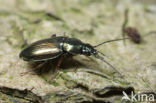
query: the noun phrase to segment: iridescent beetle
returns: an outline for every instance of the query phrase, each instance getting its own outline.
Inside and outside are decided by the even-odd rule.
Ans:
[[[119,73],[115,67],[114,67],[106,61],[105,61],[103,57],[99,55],[99,53],[105,56],[104,54],[97,50],[95,48],[99,46],[109,42],[121,40],[128,39],[130,38],[126,38],[113,40],[106,41],[95,46],[89,45],[91,44],[84,43],[81,41],[77,39],[73,38],[71,38],[63,36],[56,36],[54,33],[51,38],[40,40],[36,42],[33,43],[23,50],[20,54],[20,58],[21,58],[26,61],[31,61],[35,62],[36,61],[46,61],[57,58],[60,58],[58,62],[57,69],[58,69],[61,64],[62,60],[64,55],[68,56],[69,55],[73,56],[76,55],[81,54],[87,56],[94,56],[94,57],[103,61],[109,65],[116,71]]]

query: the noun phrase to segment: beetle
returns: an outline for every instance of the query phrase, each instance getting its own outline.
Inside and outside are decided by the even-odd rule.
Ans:
[[[109,42],[121,40],[128,39],[130,38],[125,38],[112,40],[106,41],[99,44],[95,46],[93,46],[87,43],[85,43],[80,40],[75,38],[71,38],[64,36],[56,36],[56,34],[54,34],[50,37],[52,38],[49,38],[37,41],[33,43],[23,50],[21,52],[19,56],[21,58],[25,61],[30,61],[34,62],[39,61],[46,61],[51,60],[56,58],[60,58],[59,59],[56,70],[59,69],[60,66],[63,58],[65,56],[67,57],[68,55],[73,56],[80,54],[81,55],[90,56],[94,56],[94,57],[103,61],[112,67],[115,71],[119,73],[116,68],[106,61],[104,60],[103,56],[105,56],[104,54],[97,50],[95,48],[99,46]],[[101,54],[102,54],[102,56],[98,55]]]

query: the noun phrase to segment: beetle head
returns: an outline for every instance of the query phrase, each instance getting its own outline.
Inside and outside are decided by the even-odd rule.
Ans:
[[[82,54],[87,55],[85,56],[96,55],[98,53],[96,49],[94,49],[94,47],[89,44],[86,44],[86,45],[82,47]]]

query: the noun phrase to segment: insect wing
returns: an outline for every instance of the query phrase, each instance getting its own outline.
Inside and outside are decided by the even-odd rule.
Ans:
[[[37,43],[34,45],[32,45],[25,49],[20,53],[20,58],[23,58],[23,60],[28,61],[40,61],[52,59],[56,58],[62,54],[62,50],[60,49],[59,49],[58,45],[54,43],[45,42],[43,43]]]

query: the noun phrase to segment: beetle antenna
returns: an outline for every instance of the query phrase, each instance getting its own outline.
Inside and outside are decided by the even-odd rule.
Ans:
[[[113,69],[123,78],[125,76],[121,74],[117,69],[118,68],[116,68],[111,64],[105,60],[104,59],[104,58],[98,55],[95,55],[96,58],[101,60],[111,67]]]
[[[106,58],[111,59],[103,53],[99,51],[96,51],[99,53],[103,56],[108,57]]]
[[[129,38],[123,38],[119,39],[109,40],[101,43],[95,46],[92,46],[95,48],[106,43],[117,41],[128,39],[131,39]]]
[[[104,56],[107,56],[105,54],[99,51],[96,51],[99,53]]]

